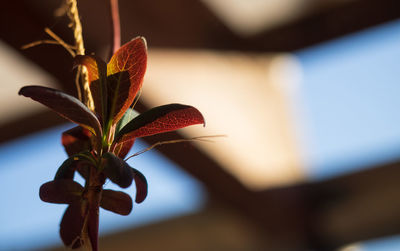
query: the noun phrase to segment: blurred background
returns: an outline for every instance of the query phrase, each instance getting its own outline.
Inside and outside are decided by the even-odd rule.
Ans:
[[[400,250],[400,100],[397,95],[400,91],[400,2],[395,0],[172,0],[165,1],[119,0],[123,43],[139,35],[146,37],[149,50],[148,68],[140,101],[136,108],[141,112],[158,105],[175,102],[193,105],[203,112],[207,127],[195,126],[176,132],[145,138],[135,144],[132,153],[137,152],[158,141],[209,135],[227,135],[207,143],[184,143],[163,146],[129,160],[130,164],[145,174],[149,183],[149,196],[142,204],[135,205],[129,217],[100,211],[100,250],[369,250]],[[71,44],[73,39],[66,16],[61,16],[63,0],[34,1],[3,1],[0,14],[0,176],[0,250],[64,250],[58,232],[60,220],[66,206],[41,202],[38,195],[39,185],[51,179],[66,156],[60,142],[60,133],[73,125],[32,101],[16,94],[23,85],[46,85],[76,95],[71,55],[58,45],[41,45],[21,51],[23,45],[39,40],[50,39],[44,31],[45,26]],[[111,34],[107,0],[78,0],[86,51],[105,58],[109,50]],[[129,188],[127,192],[133,195],[135,189]]]

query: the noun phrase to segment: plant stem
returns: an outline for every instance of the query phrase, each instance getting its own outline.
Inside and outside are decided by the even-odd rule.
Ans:
[[[104,180],[98,173],[98,169],[93,166],[90,169],[90,177],[88,183],[87,197],[88,201],[88,221],[87,230],[88,236],[90,240],[91,247],[93,251],[98,251],[98,239],[99,217],[99,210]]]
[[[77,6],[77,0],[66,0],[67,6],[68,4],[67,14],[70,19],[75,41],[76,49],[76,55],[85,55],[85,51],[82,33],[82,26],[80,21],[79,14]],[[82,98],[81,87],[78,77],[77,76],[76,87],[78,92],[78,96],[80,100],[85,102],[85,103],[89,109],[94,110],[94,104],[89,85],[87,68],[79,66],[77,74],[81,76],[82,81],[82,85],[84,94]]]
[[[111,26],[111,46],[110,53],[108,58],[110,59],[114,53],[118,50],[121,44],[121,37],[120,22],[118,0],[110,0],[109,2]]]

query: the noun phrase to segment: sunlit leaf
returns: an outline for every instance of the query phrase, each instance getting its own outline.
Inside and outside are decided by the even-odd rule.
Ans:
[[[124,192],[105,189],[104,189],[102,193],[102,197],[101,199],[100,206],[104,209],[108,210],[121,215],[127,215],[131,212],[132,208],[132,200],[130,196]]]
[[[147,181],[145,177],[142,173],[137,170],[133,168],[131,168],[132,172],[134,173],[134,177],[136,188],[136,196],[135,201],[136,203],[140,203],[144,201],[147,196],[148,190],[148,186]]]
[[[81,204],[78,201],[69,205],[64,214],[60,226],[60,235],[63,242],[65,246],[68,246],[74,249],[79,248],[82,244],[83,240],[81,235],[84,224],[84,217],[82,214]]]
[[[91,135],[90,131],[80,126],[77,126],[62,133],[62,144],[64,147],[69,157],[70,156],[84,151],[88,151],[92,150],[91,147],[90,137]]]
[[[108,152],[103,155],[105,162],[103,171],[107,178],[108,178],[114,183],[118,185],[123,188],[126,188],[130,186],[132,182],[133,178],[133,173],[131,172],[131,168],[125,161],[111,153]]]
[[[103,60],[98,57],[94,55],[77,55],[74,59],[73,63],[74,67],[81,65],[85,66],[88,72],[89,81],[90,83],[100,78],[100,74],[105,74],[102,76],[106,76],[107,65],[106,64]]]
[[[138,37],[124,45],[113,55],[107,66],[108,86],[110,114],[110,117],[115,125],[120,120],[125,112],[133,102],[135,97],[142,86],[143,79],[147,65],[147,48],[145,39],[142,37]]]
[[[39,86],[26,86],[20,89],[19,94],[33,99],[52,109],[59,114],[69,120],[76,123],[89,130],[93,133],[99,136],[101,135],[101,129],[100,123],[94,114],[80,101],[74,97],[60,91],[50,88]]]
[[[69,204],[76,201],[80,201],[82,193],[84,189],[80,184],[72,180],[68,179],[58,179],[60,180],[55,180],[45,183],[40,187],[40,191],[39,193],[41,200],[51,203]]]
[[[88,71],[91,93],[94,101],[96,114],[97,113],[101,118],[105,118],[107,115],[107,85],[106,81],[107,75],[107,66],[105,62],[97,56],[91,55],[77,55],[74,59],[74,65],[82,65],[86,67]],[[104,126],[105,121],[103,121]]]
[[[116,136],[116,141],[119,143],[135,138],[153,135],[156,134],[175,130],[192,125],[205,123],[202,115],[195,107],[179,104],[169,104],[150,109],[136,117],[124,127],[119,132]]]

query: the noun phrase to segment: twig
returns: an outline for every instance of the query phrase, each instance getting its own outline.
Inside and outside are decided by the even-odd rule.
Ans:
[[[61,45],[58,41],[52,40],[38,40],[22,46],[21,49],[23,50],[27,49],[43,44],[48,44]],[[69,45],[67,43],[68,48],[72,49],[73,51],[75,48],[75,46]],[[73,56],[71,53],[70,54]]]
[[[45,32],[61,45],[73,56],[71,57],[75,57],[76,53],[70,48],[71,46],[66,43],[59,37],[53,32],[48,28],[46,26],[45,31]]]
[[[164,141],[157,142],[154,144],[132,155],[125,159],[125,161],[129,160],[130,158],[135,157],[146,152],[151,150],[156,147],[159,146],[167,144],[171,144],[178,143],[195,141],[208,142],[215,142],[211,140],[209,140],[209,138],[222,137],[226,137],[226,135],[212,135],[210,136],[201,136],[195,137],[188,139],[180,139]]]
[[[32,42],[21,47],[22,50],[26,49],[42,44],[51,44],[60,45],[64,47],[71,55],[73,57],[75,57],[76,53],[73,51],[76,50],[76,47],[68,44],[64,41],[52,31],[48,28],[47,27],[44,29],[47,34],[55,40],[41,40]]]
[[[121,37],[120,22],[118,0],[110,0],[109,3],[111,22],[111,45],[112,45],[110,50],[109,59],[111,58],[114,53],[118,50],[121,44]]]
[[[82,27],[79,16],[77,5],[77,0],[66,0],[68,7],[67,14],[71,21],[70,25],[73,30],[76,48],[76,55],[84,55],[85,51],[83,39],[82,34]],[[89,109],[94,110],[94,104],[89,85],[87,68],[83,67],[78,67],[78,74],[80,74],[82,78],[82,82],[84,93],[85,102]],[[76,85],[78,92],[78,96],[82,101],[82,94],[80,94],[80,89],[81,89],[79,81]]]

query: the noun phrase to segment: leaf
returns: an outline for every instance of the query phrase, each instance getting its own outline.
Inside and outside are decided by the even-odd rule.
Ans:
[[[77,126],[62,133],[62,144],[64,147],[69,157],[70,156],[85,151],[90,151],[92,150],[91,143],[90,139],[91,135],[90,131],[80,126]]]
[[[121,119],[117,124],[115,131],[116,134],[127,124],[133,119],[139,115],[139,113],[133,109],[129,108],[125,113]]]
[[[147,196],[148,190],[148,186],[147,181],[145,177],[142,173],[137,170],[133,168],[131,168],[132,172],[134,173],[134,177],[136,188],[136,196],[135,201],[136,203],[140,203],[144,201]]]
[[[132,201],[131,197],[127,194],[123,192],[106,189],[104,189],[102,193],[102,197],[101,199],[100,206],[104,209],[122,215],[129,215],[132,209]]]
[[[95,106],[95,110],[99,117],[103,119],[102,121],[104,126],[107,113],[107,80],[107,66],[105,62],[97,56],[91,55],[77,55],[74,59],[74,66],[78,65],[82,65],[86,67],[88,71],[90,87],[91,92],[94,102]]]
[[[39,195],[42,201],[49,202],[49,203],[68,204],[81,200],[81,196],[84,189],[80,184],[72,180],[68,179],[60,179],[58,180],[54,180],[43,184],[40,188]]]
[[[126,157],[126,156],[129,152],[133,145],[135,141],[135,139],[130,140],[126,141],[125,141],[121,143],[116,145],[115,149],[113,151],[115,155],[122,159]]]
[[[60,91],[50,88],[39,86],[26,86],[20,89],[19,94],[24,96],[29,97],[38,102],[52,109],[59,114],[65,118],[80,125],[85,128],[101,138],[101,128],[100,123],[94,114],[80,101],[74,97]]]
[[[74,178],[74,174],[77,168],[77,165],[78,159],[73,158],[75,157],[71,157],[67,159],[66,159],[58,169],[57,171],[54,179],[57,180],[64,179],[68,179],[72,180]]]
[[[135,139],[131,139],[133,140],[126,141],[120,144],[117,144],[113,151],[114,154],[122,159],[128,154],[134,143]],[[117,123],[116,130],[116,134],[128,123],[134,118],[140,114],[136,111],[132,109],[128,109],[125,113],[121,120]]]
[[[107,73],[108,79],[107,84],[109,96],[109,117],[112,121],[112,124],[116,124],[122,117],[125,112],[133,102],[135,97],[142,86],[143,79],[147,65],[147,48],[145,39],[142,37],[136,37],[136,38],[122,46],[112,57],[107,66]]]
[[[201,113],[195,108],[191,106],[179,104],[169,104],[150,109],[136,117],[120,130],[115,138],[117,143],[121,143],[135,138],[148,136],[160,133],[176,130],[188,126],[198,124],[205,124],[204,119]]]
[[[82,167],[88,164],[93,164],[93,157],[91,153],[89,152],[81,152],[81,153],[70,156],[67,160],[66,159],[63,163],[58,169],[54,179],[73,179],[74,175],[74,173],[77,169],[81,174],[82,168]]]
[[[126,188],[130,186],[132,182],[134,174],[131,172],[131,168],[125,161],[118,157],[113,154],[113,153],[108,152],[103,155],[105,162],[103,171],[106,176],[114,183],[118,185],[123,188]]]
[[[69,205],[64,214],[62,220],[60,224],[60,235],[63,242],[65,246],[68,246],[74,249],[79,248],[82,244],[83,239],[81,235],[84,224],[84,217],[82,214],[81,203],[76,202]]]

